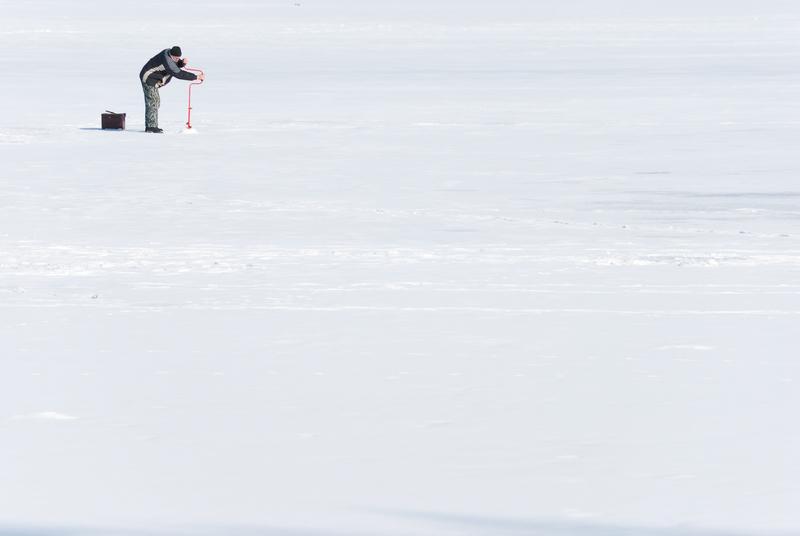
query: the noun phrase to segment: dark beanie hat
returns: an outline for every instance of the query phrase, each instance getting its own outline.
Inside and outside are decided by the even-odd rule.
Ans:
[[[178,46],[173,46],[169,51],[170,55],[175,56],[182,56],[182,52],[180,47]]]

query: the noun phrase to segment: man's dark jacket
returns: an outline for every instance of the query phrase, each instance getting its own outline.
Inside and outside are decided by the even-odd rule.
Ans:
[[[180,69],[185,65],[182,59],[175,63],[169,53],[169,49],[165,49],[149,60],[144,66],[140,72],[140,80],[145,84],[155,87],[161,87],[167,84],[173,76],[180,79],[187,80],[193,80],[197,79],[197,75]]]

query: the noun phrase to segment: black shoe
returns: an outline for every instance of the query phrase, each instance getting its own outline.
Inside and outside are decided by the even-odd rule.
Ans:
[[[156,127],[147,127],[145,130],[145,132],[152,133],[162,133],[164,132],[163,129]]]

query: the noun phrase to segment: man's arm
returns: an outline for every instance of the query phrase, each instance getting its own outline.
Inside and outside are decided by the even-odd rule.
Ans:
[[[186,65],[186,61],[180,59],[177,64],[168,53],[168,51],[165,51],[165,64],[170,74],[176,78],[184,80],[192,81],[198,78],[194,73],[188,72],[181,69],[182,66]]]
[[[173,72],[174,77],[179,79],[191,81],[195,80],[199,77],[193,73],[179,69],[178,68],[177,72]]]

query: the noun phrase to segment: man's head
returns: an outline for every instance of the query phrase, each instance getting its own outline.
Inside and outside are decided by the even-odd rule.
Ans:
[[[182,57],[182,52],[180,47],[178,46],[173,46],[169,51],[170,57],[171,55],[174,60],[180,59],[181,55]]]

